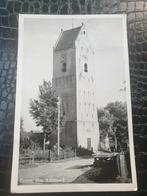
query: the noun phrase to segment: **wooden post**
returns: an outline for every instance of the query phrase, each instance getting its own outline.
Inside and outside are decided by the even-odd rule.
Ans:
[[[125,157],[125,156],[124,152],[121,152],[120,155],[120,165],[121,173],[121,177],[124,179],[126,179],[128,175],[126,162]]]

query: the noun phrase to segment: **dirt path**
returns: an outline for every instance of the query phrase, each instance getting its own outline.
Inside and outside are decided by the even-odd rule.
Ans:
[[[19,184],[36,184],[55,183],[68,183],[72,182],[79,176],[87,171],[91,169],[91,165],[93,164],[93,158],[86,158],[88,159],[81,158],[75,159],[73,158],[72,160],[68,160],[51,163],[45,163],[33,168],[19,169]]]

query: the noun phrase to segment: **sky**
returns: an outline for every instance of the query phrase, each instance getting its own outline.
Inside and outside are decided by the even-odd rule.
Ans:
[[[124,87],[123,83],[125,80],[125,74],[124,57],[122,21],[120,18],[90,18],[88,15],[87,18],[75,18],[72,16],[67,18],[57,17],[55,18],[51,17],[41,18],[24,18],[24,29],[23,33],[24,37],[23,41],[22,60],[22,96],[21,115],[24,121],[24,127],[26,131],[35,130],[40,130],[40,128],[36,127],[34,121],[30,115],[29,111],[29,107],[30,99],[37,99],[39,91],[38,86],[42,84],[43,80],[52,80],[53,56],[53,48],[59,36],[61,29],[65,30],[70,29],[73,27],[81,26],[82,23],[84,23],[91,45],[95,52],[95,58],[96,82],[96,86],[97,104],[98,108],[106,106],[108,102],[121,101],[125,101],[126,97],[125,92],[119,90]]]

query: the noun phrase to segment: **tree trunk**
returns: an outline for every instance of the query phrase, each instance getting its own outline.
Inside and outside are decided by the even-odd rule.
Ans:
[[[44,132],[43,137],[43,153],[45,153],[45,144],[46,134]]]
[[[50,163],[51,159],[51,149],[49,148],[48,160]]]

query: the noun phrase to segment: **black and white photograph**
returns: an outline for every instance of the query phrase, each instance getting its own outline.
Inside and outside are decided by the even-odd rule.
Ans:
[[[137,190],[136,173],[134,153],[132,117],[128,49],[127,37],[126,16],[122,15],[52,15],[48,16],[42,15],[19,15],[19,23],[16,92],[15,119],[13,151],[13,160],[11,180],[11,191],[16,193],[39,192],[107,191],[132,191]]]

